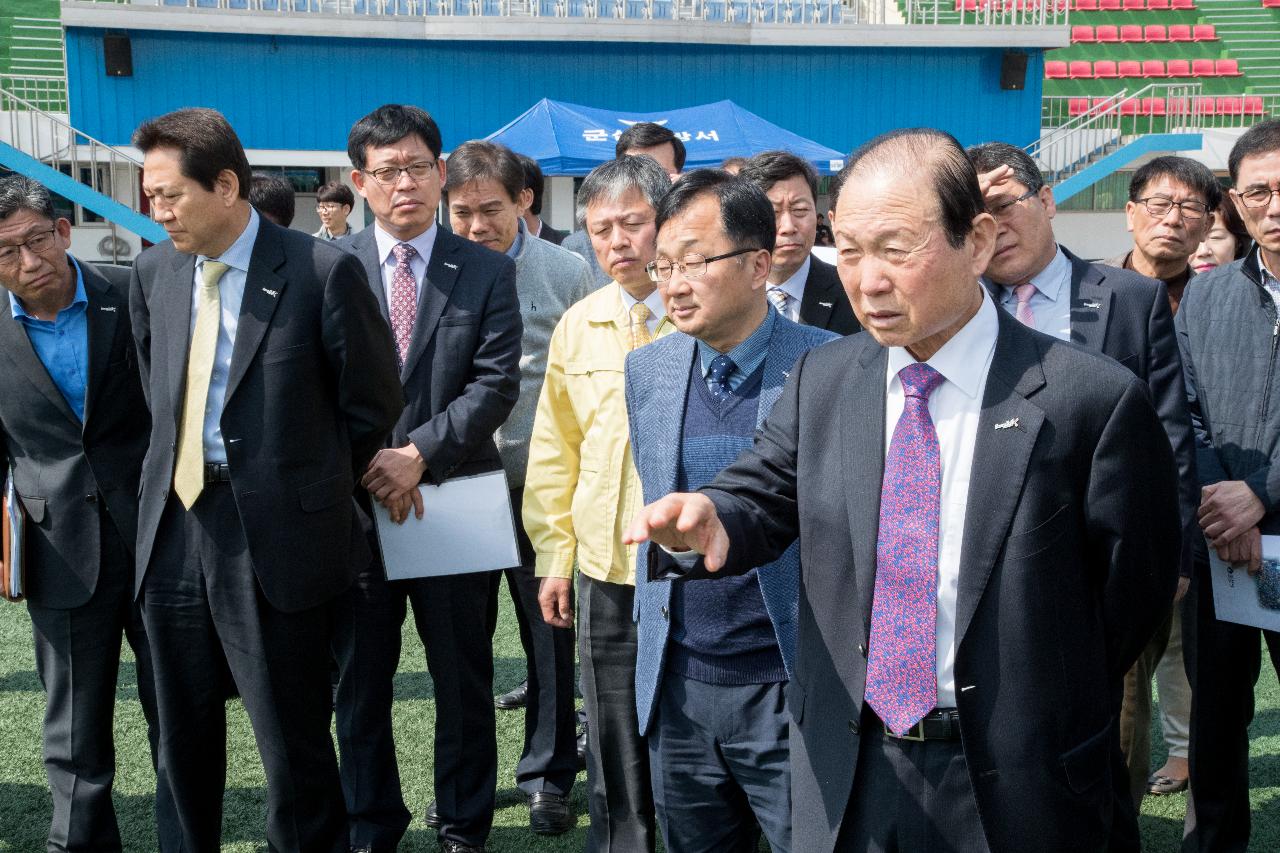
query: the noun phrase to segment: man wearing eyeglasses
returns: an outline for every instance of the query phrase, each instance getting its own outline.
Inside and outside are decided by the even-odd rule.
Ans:
[[[522,327],[512,259],[440,228],[435,219],[446,175],[440,130],[427,112],[407,105],[386,105],[375,110],[352,127],[348,143],[352,182],[375,216],[375,224],[339,243],[360,259],[394,337],[406,406],[386,448],[377,453],[360,483],[398,521],[423,513],[418,485],[502,469],[494,434],[507,419],[518,397]],[[392,680],[397,667],[407,600],[411,605],[437,695],[434,761],[436,819],[441,848],[449,853],[484,850],[495,807],[497,757],[492,689],[493,657],[488,623],[489,573],[470,573],[388,583],[377,558],[340,603],[335,650],[341,672],[336,705],[342,776],[353,850],[394,851],[409,822],[399,780],[391,724]]]
[[[1208,544],[1222,560],[1274,579],[1276,551],[1263,549],[1263,537],[1280,534],[1280,287],[1280,121],[1272,119],[1249,128],[1236,142],[1228,158],[1230,199],[1258,246],[1243,258],[1194,278],[1175,320],[1198,450],[1197,461],[1202,498],[1198,518]],[[1190,782],[1194,807],[1189,809],[1183,851],[1245,851],[1249,845],[1250,825],[1248,728],[1254,712],[1253,692],[1260,668],[1259,628],[1217,620],[1208,564],[1199,564],[1186,605],[1184,649],[1193,695],[1190,747]],[[1280,632],[1262,631],[1274,667],[1280,670]]]
[[[1033,160],[1020,148],[995,141],[968,149],[968,154],[979,173],[987,206],[997,222],[996,247],[984,278],[995,301],[1024,324],[1112,358],[1147,383],[1179,466],[1180,504],[1184,529],[1179,596],[1189,584],[1191,544],[1196,533],[1197,488],[1194,471],[1194,452],[1169,301],[1163,284],[1129,270],[1085,262],[1057,244],[1051,223],[1056,211],[1051,187],[1047,186]],[[1118,707],[1121,703],[1120,744],[1129,772],[1116,768],[1117,807],[1128,816],[1114,827],[1129,846],[1137,843],[1136,808],[1147,788],[1150,769],[1150,682],[1168,639],[1170,624],[1166,619],[1126,680],[1123,704],[1120,699],[1121,685],[1116,685]],[[1187,204],[1166,218],[1178,227],[1203,199],[1186,200],[1179,191],[1176,200]],[[1169,231],[1164,225],[1145,229]],[[1180,257],[1185,268],[1189,253]]]

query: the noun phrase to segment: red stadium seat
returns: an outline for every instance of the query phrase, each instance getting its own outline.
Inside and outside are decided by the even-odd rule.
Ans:
[[[1213,60],[1205,59],[1193,59],[1191,63],[1191,73],[1193,77],[1212,77],[1217,76],[1215,69]]]
[[[1224,115],[1231,116],[1242,115],[1244,111],[1244,99],[1239,96],[1219,96],[1216,100],[1216,111],[1218,115]]]
[[[1117,62],[1108,60],[1099,60],[1094,63],[1094,77],[1100,79],[1111,79],[1120,76],[1124,76],[1122,69],[1118,74],[1117,67]],[[1126,64],[1130,64],[1136,67],[1139,66],[1137,62],[1128,63],[1122,61],[1119,65],[1123,68]]]
[[[1147,25],[1144,29],[1144,38],[1146,42],[1164,42],[1168,40],[1166,27],[1163,25]]]
[[[1151,11],[1157,11],[1168,10],[1171,8],[1171,4],[1170,0],[1148,0],[1147,5],[1147,9]]]
[[[1123,0],[1122,7],[1124,11],[1142,11],[1146,9],[1146,0]]]
[[[1098,0],[1075,0],[1074,11],[1098,11]]]
[[[1094,42],[1094,30],[1092,26],[1082,25],[1072,26],[1071,35],[1071,43],[1090,43]]]
[[[1095,97],[1092,101],[1091,112],[1098,114],[1114,113],[1116,108],[1116,103],[1113,97]]]
[[[1193,26],[1193,40],[1197,42],[1204,41],[1212,41],[1217,40],[1216,29],[1215,25],[1209,24],[1198,24]]]
[[[1142,76],[1146,78],[1163,78],[1168,76],[1165,69],[1165,63],[1161,60],[1143,60],[1141,66],[1142,72]]]
[[[1172,77],[1188,77],[1192,76],[1190,62],[1187,60],[1174,59],[1176,60],[1169,60],[1167,64],[1167,76]]]
[[[1262,0],[1262,8],[1280,8],[1280,0]]]
[[[1260,116],[1265,114],[1263,97],[1254,95],[1244,95],[1243,112],[1244,115],[1255,116]],[[1280,3],[1275,4],[1280,6]]]
[[[1215,99],[1211,96],[1200,96],[1195,98],[1194,110],[1196,114],[1210,116],[1215,115]]]
[[[1095,62],[1095,77],[1140,77],[1141,73],[1140,62],[1125,60],[1118,63],[1107,61],[1099,61]],[[1101,66],[1109,66],[1113,73],[1104,75]]]
[[[1097,27],[1095,31],[1095,40],[1100,43],[1111,43],[1119,41],[1119,31],[1117,26],[1109,25],[1103,25]]]
[[[1121,11],[1121,0],[1099,0],[1099,9],[1102,11]]]
[[[1192,29],[1190,25],[1170,25],[1168,29],[1168,38],[1170,42],[1193,42]]]
[[[1190,114],[1191,109],[1191,104],[1190,99],[1183,97],[1171,97],[1167,99],[1167,114],[1171,116]]]
[[[1119,108],[1121,116],[1136,116],[1140,114],[1141,106],[1139,99],[1130,97],[1120,102]]]
[[[1089,98],[1070,98],[1068,101],[1068,108],[1069,116],[1078,116],[1087,113],[1089,109]]]
[[[1063,61],[1045,61],[1045,79],[1068,79],[1068,71],[1067,62]]]
[[[1069,78],[1074,79],[1091,79],[1093,76],[1092,64],[1087,61],[1071,61],[1069,65]]]
[[[1215,72],[1217,76],[1226,77],[1243,76],[1239,68],[1237,60],[1231,59],[1219,59],[1215,61]]]
[[[1122,25],[1119,31],[1120,41],[1128,43],[1139,42],[1144,41],[1142,27],[1137,25]]]
[[[1164,97],[1143,97],[1141,104],[1141,114],[1145,116],[1162,116],[1166,115],[1166,103]]]
[[[1192,10],[1197,9],[1193,0],[1172,0],[1171,7],[1174,10]]]

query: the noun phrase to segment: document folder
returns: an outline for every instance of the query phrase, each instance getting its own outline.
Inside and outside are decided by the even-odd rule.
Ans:
[[[9,475],[7,486],[0,502],[0,512],[3,516],[0,537],[0,596],[10,601],[21,601],[25,594],[25,577],[24,536],[25,514],[13,484],[13,478]]]

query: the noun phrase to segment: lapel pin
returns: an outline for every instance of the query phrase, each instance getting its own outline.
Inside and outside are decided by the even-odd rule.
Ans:
[[[817,303],[824,308],[831,308],[834,303],[828,302],[821,302],[821,301]]]
[[[785,379],[789,378],[790,372],[788,371],[782,371],[782,377]]]
[[[278,298],[278,291],[265,288],[261,288],[263,293],[265,293],[273,298]]]
[[[1012,428],[1016,428],[1020,429],[1020,425],[1019,418],[1016,417],[1011,419],[994,425],[994,430],[1000,430]]]
[[[444,266],[450,269],[454,270],[458,270],[458,265],[448,262],[443,262]]]
[[[106,312],[117,312],[117,306],[100,306],[100,310]]]
[[[1101,309],[1101,303],[1096,301],[1084,301],[1084,307],[1091,309]]]

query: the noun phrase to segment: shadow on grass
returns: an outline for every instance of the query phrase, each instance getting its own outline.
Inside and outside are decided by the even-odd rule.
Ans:
[[[0,677],[0,692],[38,692],[42,690],[37,673],[33,670],[12,671]]]
[[[428,672],[402,669],[395,674],[393,682],[393,694],[396,701],[405,700],[435,700],[434,685]],[[522,658],[497,658],[494,662],[495,667],[494,684],[495,695],[499,695],[511,689],[526,677],[526,661]]]

